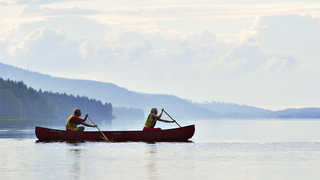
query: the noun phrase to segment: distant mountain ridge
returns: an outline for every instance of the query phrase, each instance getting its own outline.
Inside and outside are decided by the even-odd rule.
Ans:
[[[259,108],[251,106],[235,104],[231,103],[215,102],[211,102],[209,103],[199,103],[198,106],[213,111],[215,110],[219,117],[224,118],[271,118],[276,117],[274,111],[269,110],[261,108]]]
[[[281,118],[310,118],[314,119],[315,118],[319,118],[320,116],[320,108],[298,108],[300,109],[295,108],[292,108],[283,110],[279,111],[275,111],[276,117]]]
[[[230,103],[221,103],[217,102],[205,103],[195,103],[172,95],[156,94],[150,94],[135,92],[118,86],[112,83],[108,83],[88,80],[82,80],[63,78],[54,77],[40,73],[32,72],[12,66],[0,63],[0,78],[22,81],[28,85],[36,89],[40,89],[48,91],[64,93],[83,96],[100,100],[103,102],[111,102],[114,107],[138,108],[142,109],[146,112],[152,107],[165,108],[177,118],[195,118],[199,119],[214,118],[320,118],[320,108],[315,108],[311,111],[307,109],[301,109],[278,111],[273,111],[255,107]]]
[[[57,92],[89,97],[100,100],[103,102],[111,102],[115,110],[116,106],[131,108],[139,108],[146,111],[152,107],[164,107],[173,112],[179,117],[184,117],[211,118],[213,113],[209,110],[199,107],[191,102],[171,95],[151,94],[147,94],[130,91],[125,88],[123,88],[111,83],[106,83],[88,80],[80,80],[64,78],[58,78],[43,74],[29,71],[0,63],[0,78],[22,81],[28,85],[36,89],[40,89],[48,91]]]

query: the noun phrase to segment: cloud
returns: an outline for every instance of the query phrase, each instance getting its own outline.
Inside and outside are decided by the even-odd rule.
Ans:
[[[65,72],[69,69],[78,68],[81,64],[81,60],[82,60],[80,52],[81,42],[75,41],[69,39],[63,34],[53,30],[44,28],[36,29],[35,30],[28,33],[22,38],[18,40],[11,41],[4,43],[8,46],[5,48],[7,51],[3,58],[5,62],[6,60],[10,64],[16,65],[20,67],[26,67],[34,69],[41,69],[41,72]]]
[[[275,72],[287,72],[293,70],[298,66],[297,62],[294,58],[290,57],[278,57],[272,56],[274,57],[269,57],[269,58],[263,66],[262,69],[266,71]]]
[[[249,45],[245,44],[235,48],[225,57],[223,59],[224,64],[234,69],[243,71],[248,72],[256,71],[259,66],[260,66],[266,62],[267,58],[259,47],[254,45]]]
[[[0,6],[8,6],[10,4],[8,2],[4,2],[0,1]]]
[[[294,58],[290,57],[283,57],[265,53],[262,48],[255,44],[248,43],[244,43],[234,47],[225,56],[221,57],[217,63],[213,63],[213,69],[222,73],[225,74],[226,77],[243,76],[262,73],[274,73],[289,72],[293,70],[298,66],[297,62]]]
[[[316,93],[306,93],[304,97],[293,98],[295,94],[306,91],[299,84],[311,81],[315,83],[318,72],[311,73],[300,65],[315,66],[316,62],[304,57],[316,57],[316,53],[318,37],[318,20],[312,16],[263,16],[277,13],[271,8],[275,5],[265,6],[259,6],[257,11],[252,4],[245,8],[243,4],[234,5],[222,4],[219,9],[218,3],[207,7],[205,2],[192,8],[193,3],[185,5],[177,3],[171,6],[165,3],[158,7],[149,3],[139,6],[135,4],[128,8],[113,7],[108,11],[108,7],[100,6],[104,3],[89,3],[88,8],[84,4],[63,7],[67,2],[62,1],[57,4],[48,4],[25,8],[24,15],[21,19],[28,18],[41,18],[41,20],[17,23],[19,25],[0,31],[0,56],[3,62],[32,70],[55,75],[113,82],[133,90],[148,92],[158,92],[174,94],[196,100],[209,100],[214,99],[251,104],[255,105],[280,103],[284,101],[292,104],[302,102],[311,102]],[[284,13],[285,5],[279,5],[276,11]],[[312,89],[318,89],[316,83],[307,84]],[[269,94],[265,97],[260,94],[267,91]],[[226,16],[220,18],[226,8]],[[239,16],[241,19],[234,19],[230,16]],[[225,42],[223,36],[232,40]],[[307,13],[311,9],[308,4]],[[301,12],[293,10],[293,14]],[[3,28],[8,23],[4,21]],[[232,11],[239,7],[239,11]],[[292,4],[293,9],[298,7]],[[258,11],[263,9],[262,14]],[[190,12],[184,10],[195,10]]]
[[[13,39],[9,39],[5,42],[7,51],[6,60],[11,64],[21,66],[26,66],[35,71],[50,72],[53,74],[69,74],[70,67],[77,69],[77,71],[73,71],[73,76],[81,75],[82,72],[88,68],[93,69],[95,73],[104,74],[110,76],[116,74],[119,81],[129,78],[142,79],[150,81],[155,78],[160,80],[164,77],[178,79],[189,77],[193,79],[197,77],[186,72],[203,74],[196,71],[206,69],[206,64],[215,59],[222,52],[218,52],[219,48],[222,49],[217,42],[213,33],[206,32],[195,34],[176,36],[167,35],[166,33],[157,34],[133,31],[129,31],[123,28],[114,28],[107,25],[101,25],[92,20],[78,17],[67,18],[56,18],[45,21],[23,25],[18,28],[13,34],[22,34]],[[185,73],[177,74],[177,69],[185,68]],[[160,68],[158,73],[154,73],[156,65]],[[162,72],[160,69],[166,69]]]
[[[216,35],[208,31],[199,33],[181,34],[172,35],[164,32],[160,33],[139,32],[130,30],[120,27],[114,27],[107,25],[102,25],[92,20],[86,18],[73,16],[66,18],[52,18],[42,22],[27,24],[19,28],[25,35],[15,40],[7,49],[14,59],[18,60],[27,64],[34,64],[35,69],[49,70],[52,67],[60,67],[55,72],[66,72],[69,67],[74,66],[80,70],[84,70],[84,67],[93,66],[97,72],[126,70],[124,71],[130,71],[134,74],[144,71],[143,75],[137,75],[137,78],[143,78],[146,80],[150,80],[156,76],[160,80],[165,73],[168,78],[174,75],[177,79],[186,77],[188,73],[182,73],[180,76],[175,74],[175,69],[184,69],[188,72],[198,74],[198,76],[190,76],[189,78],[195,79],[205,74],[209,76],[211,72],[233,75],[237,74],[244,74],[252,72],[265,71],[281,72],[283,69],[289,70],[295,67],[288,64],[295,64],[294,58],[284,58],[271,54],[265,53],[263,49],[257,44],[256,35],[250,36],[239,45],[235,44],[232,45],[217,41]],[[167,69],[167,72],[154,75],[153,67],[156,63],[159,68]],[[95,62],[96,67],[90,62]],[[134,69],[128,68],[134,65]],[[123,67],[124,63],[127,67]]]
[[[45,4],[49,4],[63,2],[68,2],[73,1],[73,2],[76,0],[13,0],[16,2],[14,3],[21,4],[26,4],[30,5],[31,4],[36,5],[36,4],[40,5]]]
[[[258,26],[259,36],[259,40],[262,47],[268,51],[274,53],[293,56],[306,60],[310,58],[318,58],[318,45],[320,41],[320,36],[316,35],[320,32],[320,19],[309,16],[273,16],[261,18]]]
[[[98,10],[90,9],[84,9],[76,7],[70,8],[56,9],[38,6],[36,5],[32,5],[34,6],[27,6],[24,10],[23,15],[30,16],[65,16],[72,15],[70,16],[87,15],[93,15],[102,14],[103,12]]]

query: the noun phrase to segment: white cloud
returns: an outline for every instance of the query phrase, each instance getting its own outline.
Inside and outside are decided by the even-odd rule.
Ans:
[[[301,88],[301,84],[314,89],[319,88],[314,77],[319,74],[316,70],[317,45],[319,28],[317,19],[311,16],[286,16],[290,14],[297,14],[301,13],[314,14],[314,8],[319,7],[317,3],[313,4],[291,3],[289,7],[287,3],[260,4],[256,5],[248,3],[218,4],[203,2],[196,4],[191,1],[185,4],[178,2],[174,2],[170,4],[163,2],[138,2],[124,8],[119,2],[111,2],[110,6],[104,6],[105,2],[92,3],[85,1],[77,3],[66,1],[53,2],[48,0],[44,4],[37,2],[29,3],[25,1],[22,6],[26,6],[22,18],[20,13],[7,17],[7,21],[0,22],[1,28],[11,23],[10,28],[0,30],[0,56],[2,62],[15,65],[33,70],[55,75],[98,80],[113,82],[137,91],[169,93],[196,100],[210,100],[215,99],[255,105],[287,105],[316,104],[315,92],[309,92]],[[309,72],[311,66],[315,71]],[[304,91],[304,95],[299,94]]]
[[[7,50],[7,54],[3,60],[11,64],[13,64],[24,67],[34,67],[31,69],[41,69],[42,72],[63,72],[68,71],[68,68],[77,68],[81,62],[79,51],[80,47],[80,42],[69,40],[62,34],[52,30],[44,28],[40,29],[36,29],[25,36],[21,39],[16,39],[8,43]]]
[[[320,19],[309,16],[273,16],[261,18],[258,28],[263,27],[260,29],[258,29],[259,33],[257,38],[262,48],[267,52],[271,54],[276,54],[279,56],[287,56],[294,57],[300,63],[302,67],[308,68],[310,70],[315,70],[319,69],[314,65],[320,65],[319,60],[319,50],[318,45],[320,41],[320,36],[317,35],[320,31]]]
[[[290,57],[273,57],[275,56],[269,58],[263,66],[262,69],[266,71],[277,72],[286,72],[292,70],[292,69],[297,67],[296,60]]]

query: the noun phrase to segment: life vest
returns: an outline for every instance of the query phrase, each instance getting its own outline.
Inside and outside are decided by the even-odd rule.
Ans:
[[[66,128],[67,131],[77,131],[78,127],[77,129],[77,124],[76,124],[71,121],[73,117],[74,119],[75,115],[70,115],[67,121]]]
[[[155,120],[151,114],[150,113],[145,123],[145,127],[149,128],[153,128],[155,125],[156,120],[155,122]]]

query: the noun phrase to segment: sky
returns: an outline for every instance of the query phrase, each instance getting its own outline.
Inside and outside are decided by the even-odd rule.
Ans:
[[[61,77],[95,80],[114,83],[131,90],[148,93],[171,94],[197,102],[219,101],[251,105],[272,109],[279,109],[291,107],[320,107],[320,69],[319,52],[320,34],[320,1],[314,0],[295,1],[291,0],[157,0],[140,0],[136,1],[122,0],[115,1],[103,0],[10,0],[6,1],[0,0],[0,62],[34,71]]]

